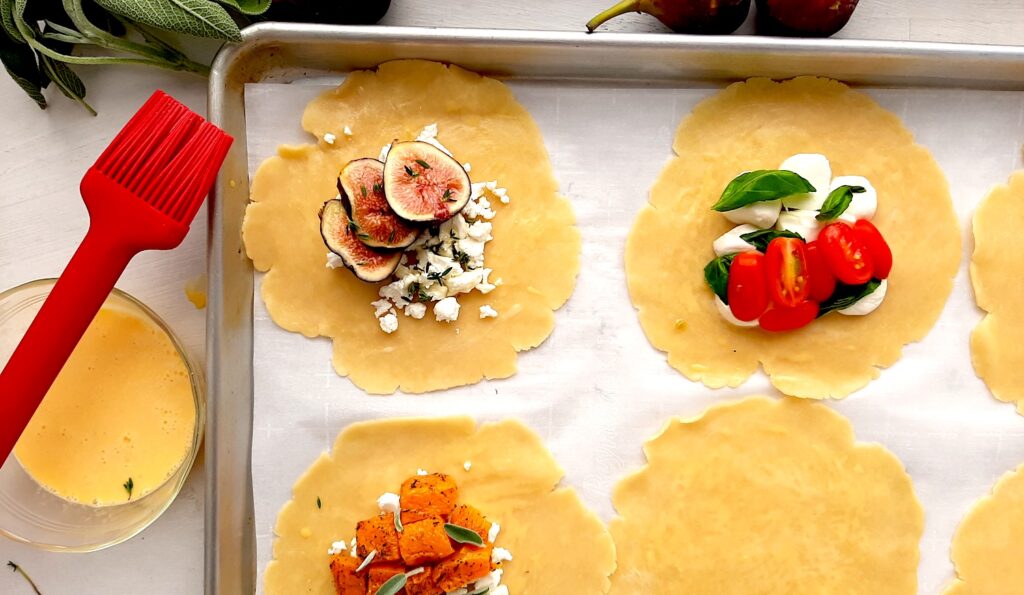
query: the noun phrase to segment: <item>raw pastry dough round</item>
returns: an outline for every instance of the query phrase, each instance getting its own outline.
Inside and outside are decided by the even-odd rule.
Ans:
[[[1024,595],[1024,562],[1022,558],[1024,539],[1024,465],[1015,471],[1007,474],[996,484],[991,495],[981,499],[963,521],[955,534],[952,547],[952,558],[957,570],[958,578],[945,590],[945,595]]]
[[[612,593],[682,593],[788,595],[832,593],[875,595],[915,595],[923,513],[902,463],[880,445],[856,444],[850,422],[823,405],[795,399],[776,400],[754,397],[710,408],[697,419],[671,421],[659,435],[644,445],[648,464],[616,485],[612,499],[619,516],[609,524],[618,554],[618,570],[612,578]]]
[[[579,267],[580,236],[570,202],[557,194],[557,185],[539,129],[505,84],[462,69],[426,61],[412,60],[385,63],[375,71],[352,72],[341,86],[320,96],[306,108],[302,127],[319,139],[328,131],[337,135],[336,143],[280,148],[277,156],[267,159],[255,173],[243,230],[246,249],[257,270],[267,271],[260,290],[272,319],[283,328],[309,336],[330,336],[334,341],[333,367],[369,393],[422,392],[475,383],[483,378],[505,378],[515,373],[517,352],[538,346],[553,331],[554,311],[570,297]],[[377,155],[381,147],[395,139],[413,139],[424,126],[437,122],[440,140],[461,162],[470,162],[473,181],[497,180],[512,199],[507,206],[494,200],[493,240],[487,244],[487,265],[502,285],[486,296],[476,292],[458,297],[463,309],[457,323],[437,323],[430,311],[422,321],[400,315],[400,329],[389,336],[381,331],[369,303],[377,299],[378,286],[364,283],[347,271],[325,269],[327,251],[320,238],[317,213],[321,204],[335,195],[336,174],[349,159]],[[498,318],[480,320],[477,309],[487,303],[499,312]],[[340,133],[344,126],[351,127],[352,137]]]
[[[1017,410],[1024,415],[1024,294],[1021,290],[1020,280],[1024,272],[1024,253],[1019,248],[1020,225],[1024,218],[1024,172],[1017,172],[1010,179],[1009,184],[996,187],[977,209],[973,221],[975,246],[971,264],[971,274],[977,305],[988,313],[973,331],[971,339],[972,360],[978,376],[982,378],[997,399],[1007,402],[1017,402]]]
[[[282,508],[275,527],[274,560],[268,565],[265,578],[265,595],[334,594],[326,551],[335,540],[353,538],[356,522],[377,513],[376,500],[383,492],[396,491],[401,482],[419,469],[453,475],[460,488],[459,501],[471,504],[502,527],[496,544],[511,551],[515,559],[505,563],[503,581],[514,594],[547,593],[606,593],[615,564],[615,549],[604,523],[583,505],[573,489],[556,487],[564,473],[535,433],[516,420],[477,426],[469,416],[437,419],[397,419],[353,424],[338,436],[332,454],[323,454],[293,487],[293,499]],[[465,461],[472,462],[470,471],[463,469]],[[315,506],[319,497],[323,508]]]
[[[951,289],[960,258],[961,240],[946,179],[927,150],[916,144],[899,119],[867,96],[835,81],[808,76],[780,83],[761,78],[735,84],[700,104],[680,125],[674,143],[675,154],[651,189],[649,203],[640,211],[626,244],[626,269],[630,294],[648,339],[658,349],[667,352],[668,363],[689,378],[714,388],[741,385],[761,364],[775,386],[785,394],[810,398],[841,398],[862,387],[900,357],[903,345],[923,338],[939,316]],[[730,180],[743,170],[776,169],[785,158],[798,153],[822,153],[830,159],[834,175],[863,175],[872,181],[881,200],[874,221],[891,246],[895,262],[885,303],[869,316],[827,316],[798,331],[772,335],[758,329],[736,328],[720,317],[701,271],[712,257],[711,242],[734,225],[710,208]]]

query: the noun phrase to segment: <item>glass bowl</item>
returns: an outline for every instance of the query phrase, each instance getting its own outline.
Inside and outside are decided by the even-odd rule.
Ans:
[[[50,551],[73,552],[91,552],[118,544],[136,535],[157,519],[172,503],[186,481],[202,442],[205,423],[205,385],[199,369],[165,322],[146,306],[125,292],[114,289],[105,304],[137,315],[152,322],[167,335],[188,369],[195,409],[196,422],[189,450],[177,470],[160,486],[145,496],[119,504],[103,506],[88,506],[63,499],[39,485],[25,470],[12,452],[0,470],[0,534],[19,542]],[[4,366],[54,284],[56,279],[44,279],[27,283],[0,293],[0,370]]]

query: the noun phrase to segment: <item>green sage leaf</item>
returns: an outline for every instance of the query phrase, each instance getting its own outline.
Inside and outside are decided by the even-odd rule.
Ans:
[[[481,548],[484,544],[479,534],[472,530],[452,523],[444,523],[444,529],[450,539],[458,543],[474,545]]]
[[[868,283],[861,285],[849,285],[837,282],[836,289],[831,297],[820,305],[818,316],[819,318],[830,312],[850,307],[860,300],[874,292],[882,282],[876,279],[872,279]]]
[[[65,96],[79,103],[89,111],[92,115],[96,115],[96,111],[85,101],[86,91],[83,81],[71,69],[68,65],[47,56],[40,56],[44,71]]]
[[[14,0],[0,0],[0,24],[8,37],[17,42],[25,43],[25,39],[19,31],[14,19]]]
[[[231,41],[241,41],[241,35],[238,26],[222,6],[210,0],[95,0],[100,6],[131,21],[165,30],[183,33],[197,37],[220,39]]]
[[[805,239],[798,233],[787,230],[762,229],[755,231],[740,235],[740,239],[755,247],[759,251],[763,253],[767,251],[768,245],[775,239],[780,237],[785,238],[793,238],[803,240]]]
[[[233,7],[243,14],[250,15],[258,15],[267,11],[271,4],[271,0],[216,0],[221,3]]]
[[[705,281],[712,290],[723,302],[728,305],[728,285],[729,273],[732,262],[736,255],[735,253],[715,258],[705,266],[704,271]]]
[[[757,202],[775,200],[798,194],[816,191],[814,187],[805,179],[796,173],[785,170],[758,170],[741,174],[728,184],[718,202],[713,205],[712,209],[719,212],[730,211]]]
[[[0,37],[0,60],[9,75],[36,104],[43,110],[48,106],[46,100],[42,93],[45,79],[39,67],[35,53],[30,47],[5,37]]]
[[[830,192],[819,213],[815,218],[820,221],[828,221],[836,219],[844,213],[851,204],[854,193],[861,193],[865,192],[865,188],[861,186],[857,186],[843,185]]]
[[[374,595],[395,595],[404,588],[407,582],[407,575],[403,573],[395,575],[378,588]]]

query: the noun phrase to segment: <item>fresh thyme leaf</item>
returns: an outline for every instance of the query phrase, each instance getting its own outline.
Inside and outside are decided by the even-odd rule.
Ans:
[[[389,235],[388,243],[391,244],[394,242],[395,238],[395,233],[396,233],[394,229],[392,229]]]
[[[358,224],[354,221],[350,219],[348,224],[348,228],[351,232],[356,233],[360,232],[360,228]]]
[[[760,229],[755,231],[740,235],[741,239],[754,247],[762,253],[766,252],[767,248],[771,241],[779,237],[788,238],[804,239],[800,234],[788,230]]]
[[[828,221],[836,219],[845,212],[852,202],[853,194],[858,193],[862,193],[866,191],[864,187],[860,186],[843,185],[831,191],[821,208],[819,213],[815,218],[820,221]]]
[[[709,262],[704,269],[704,273],[705,281],[715,294],[728,306],[728,285],[729,273],[732,262],[737,254],[730,254],[724,256],[718,257]]]
[[[369,240],[370,238],[369,234],[361,232],[359,232],[358,234],[357,232],[357,237],[362,240]]]
[[[479,547],[484,546],[483,541],[479,534],[472,530],[452,523],[444,523],[444,529],[449,538],[458,543],[473,545]]]
[[[127,481],[123,485],[123,486],[127,493],[129,501],[131,499],[134,487],[133,479],[130,476]]]
[[[450,188],[445,190],[443,194],[443,199],[446,201],[452,201],[454,200],[452,191]]]
[[[320,497],[317,497],[316,501],[316,505],[318,509],[322,509],[322,502]]]
[[[24,569],[17,564],[12,561],[8,561],[7,566],[11,568],[13,572],[20,574],[28,583],[33,590],[36,595],[42,595],[41,591],[30,576],[26,573]]]
[[[404,168],[407,174],[411,177],[417,177],[419,174],[412,169],[409,165],[405,165]]]
[[[425,161],[421,159],[415,159],[416,163],[420,165],[423,169],[431,169],[430,165]]]
[[[400,592],[405,586],[407,582],[407,575],[403,573],[395,575],[378,588],[374,594],[375,595],[394,595]]]
[[[448,267],[442,272],[438,272],[428,273],[428,279],[440,282],[440,281],[452,271],[452,267]]]
[[[713,210],[721,212],[734,210],[757,202],[774,200],[798,194],[816,191],[814,187],[805,179],[796,173],[785,170],[756,170],[739,175],[728,184],[718,202],[711,206]]]
[[[366,187],[365,185],[361,185],[361,193],[364,198],[365,198],[368,196],[368,192]]]
[[[383,192],[383,188],[381,184],[379,183],[374,183],[373,186],[373,191],[376,193],[381,193]]]
[[[832,311],[846,308],[852,306],[860,300],[874,292],[882,282],[876,279],[872,279],[868,283],[861,285],[849,285],[838,282],[832,296],[825,301],[821,303],[818,315],[819,318]]]

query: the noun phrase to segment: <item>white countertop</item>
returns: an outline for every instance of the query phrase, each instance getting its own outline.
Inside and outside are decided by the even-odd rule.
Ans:
[[[78,68],[99,116],[94,118],[50,89],[51,107],[42,113],[7,76],[0,75],[0,104],[4,109],[0,131],[0,290],[37,278],[58,276],[88,226],[88,218],[77,191],[81,176],[127,117],[159,86],[198,111],[205,110],[206,81],[196,76],[130,67],[84,67]],[[29,586],[3,566],[10,559],[25,567],[46,595],[105,595],[142,592],[152,595],[189,595],[202,593],[203,561],[203,468],[201,456],[189,481],[173,507],[151,527],[130,542],[98,553],[81,555],[44,553],[0,538],[0,595],[31,595]],[[862,0],[850,24],[836,37],[1010,44],[1024,42],[1024,4],[1016,0]],[[560,3],[547,0],[396,0],[382,24],[576,30],[613,0],[581,0]],[[183,246],[173,252],[144,254],[133,261],[118,286],[146,302],[170,323],[198,360],[204,359],[204,312],[195,310],[184,296],[184,284],[203,275],[205,266],[205,214],[200,214]],[[629,15],[611,22],[607,29],[625,31],[665,31],[651,16]]]

